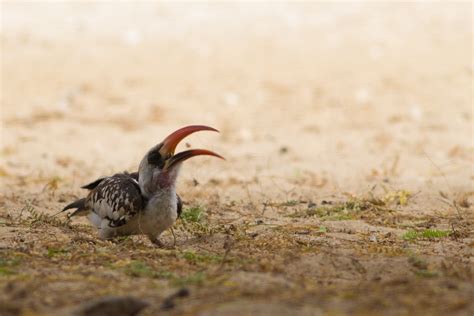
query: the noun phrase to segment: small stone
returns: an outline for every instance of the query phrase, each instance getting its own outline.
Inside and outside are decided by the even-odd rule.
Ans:
[[[143,309],[149,305],[148,303],[139,299],[132,297],[123,297],[109,296],[96,299],[81,305],[76,309],[73,315],[78,316],[99,316],[103,315],[126,316],[132,316],[136,315]]]
[[[176,306],[175,299],[177,298],[181,298],[186,297],[190,295],[190,293],[189,289],[185,288],[181,288],[181,289],[167,297],[163,302],[161,306],[161,309],[164,310],[168,310],[172,309]]]
[[[176,297],[186,297],[190,295],[190,290],[186,288],[182,288],[176,293]]]
[[[313,202],[310,201],[308,204],[308,208],[313,208],[317,206],[317,204]]]

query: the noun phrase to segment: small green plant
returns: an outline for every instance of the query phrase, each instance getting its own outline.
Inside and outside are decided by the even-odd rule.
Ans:
[[[122,242],[126,242],[132,240],[132,237],[130,236],[118,236],[114,238],[114,241],[121,243]]]
[[[402,238],[407,241],[412,241],[418,238],[419,235],[418,232],[417,232],[413,230],[410,230],[403,234]]]
[[[412,241],[425,238],[426,239],[431,239],[444,238],[449,236],[450,235],[449,231],[438,230],[434,229],[425,229],[427,230],[420,231],[410,230],[403,234],[402,238],[407,241]]]
[[[449,231],[445,231],[433,229],[428,229],[421,232],[421,236],[424,238],[431,238],[429,239],[438,238],[442,238],[447,237],[451,234],[450,233]]]
[[[60,255],[63,255],[67,253],[68,251],[64,249],[55,248],[51,247],[48,248],[47,257],[50,258]]]
[[[201,221],[203,217],[203,210],[200,206],[196,206],[194,207],[188,208],[182,211],[181,218],[186,222],[192,222],[197,223],[201,222]]]
[[[175,277],[173,273],[168,271],[157,271],[152,267],[146,263],[138,260],[134,260],[129,263],[124,267],[120,268],[128,275],[134,277],[157,278],[167,279],[171,279]],[[111,268],[117,268],[116,266],[112,265]]]
[[[223,256],[216,255],[210,254],[200,254],[190,251],[187,251],[183,252],[183,258],[190,262],[195,264],[196,263],[202,262],[207,263],[217,263],[222,261],[223,260]]]
[[[326,226],[320,226],[318,230],[319,233],[324,233],[328,232],[328,230]]]
[[[128,275],[135,277],[151,277],[149,278],[159,277],[159,274],[155,271],[149,266],[145,263],[141,261],[132,261],[124,268],[124,272]]]
[[[211,235],[216,231],[216,227],[211,227],[207,221],[205,215],[204,209],[199,206],[184,209],[181,215],[182,222],[182,227],[187,231],[191,233],[196,236],[200,236]]]
[[[6,276],[13,275],[17,273],[14,268],[20,264],[20,259],[18,258],[0,258],[0,276]]]
[[[186,260],[194,263],[198,261],[197,259],[197,255],[193,252],[187,251],[183,253],[183,258],[186,259]]]
[[[158,277],[161,278],[166,279],[170,279],[175,278],[175,276],[172,272],[166,271],[161,271],[157,272]]]

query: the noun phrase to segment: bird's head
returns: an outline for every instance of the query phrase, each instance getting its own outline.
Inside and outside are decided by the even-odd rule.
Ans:
[[[207,126],[199,125],[191,125],[177,130],[168,136],[160,143],[150,149],[141,161],[139,168],[139,184],[146,195],[151,195],[159,189],[170,188],[175,186],[177,176],[182,162],[192,157],[204,155],[214,156],[223,159],[223,157],[211,151],[203,149],[194,149],[188,150],[175,154],[175,150],[180,141],[191,134],[200,131],[214,131],[219,132],[215,129]]]

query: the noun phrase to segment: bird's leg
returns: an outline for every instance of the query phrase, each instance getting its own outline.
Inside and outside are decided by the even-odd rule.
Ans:
[[[173,248],[175,248],[176,244],[176,237],[174,231],[172,227],[170,227],[171,234],[173,235]]]
[[[149,240],[156,246],[159,248],[165,248],[165,245],[161,242],[157,236],[152,235],[148,235]]]
[[[171,231],[172,233],[174,238],[174,242],[172,246],[164,244],[164,243],[160,241],[160,239],[156,236],[152,235],[148,235],[149,240],[156,246],[159,248],[168,249],[173,249],[175,248],[176,240],[173,229]]]

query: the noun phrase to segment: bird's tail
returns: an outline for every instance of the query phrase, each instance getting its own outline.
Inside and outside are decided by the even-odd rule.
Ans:
[[[77,200],[66,206],[65,206],[61,212],[63,212],[70,209],[76,209],[75,211],[68,215],[69,218],[78,215],[86,215],[88,210],[88,208],[86,205],[86,199],[84,198],[80,198],[82,199]]]

